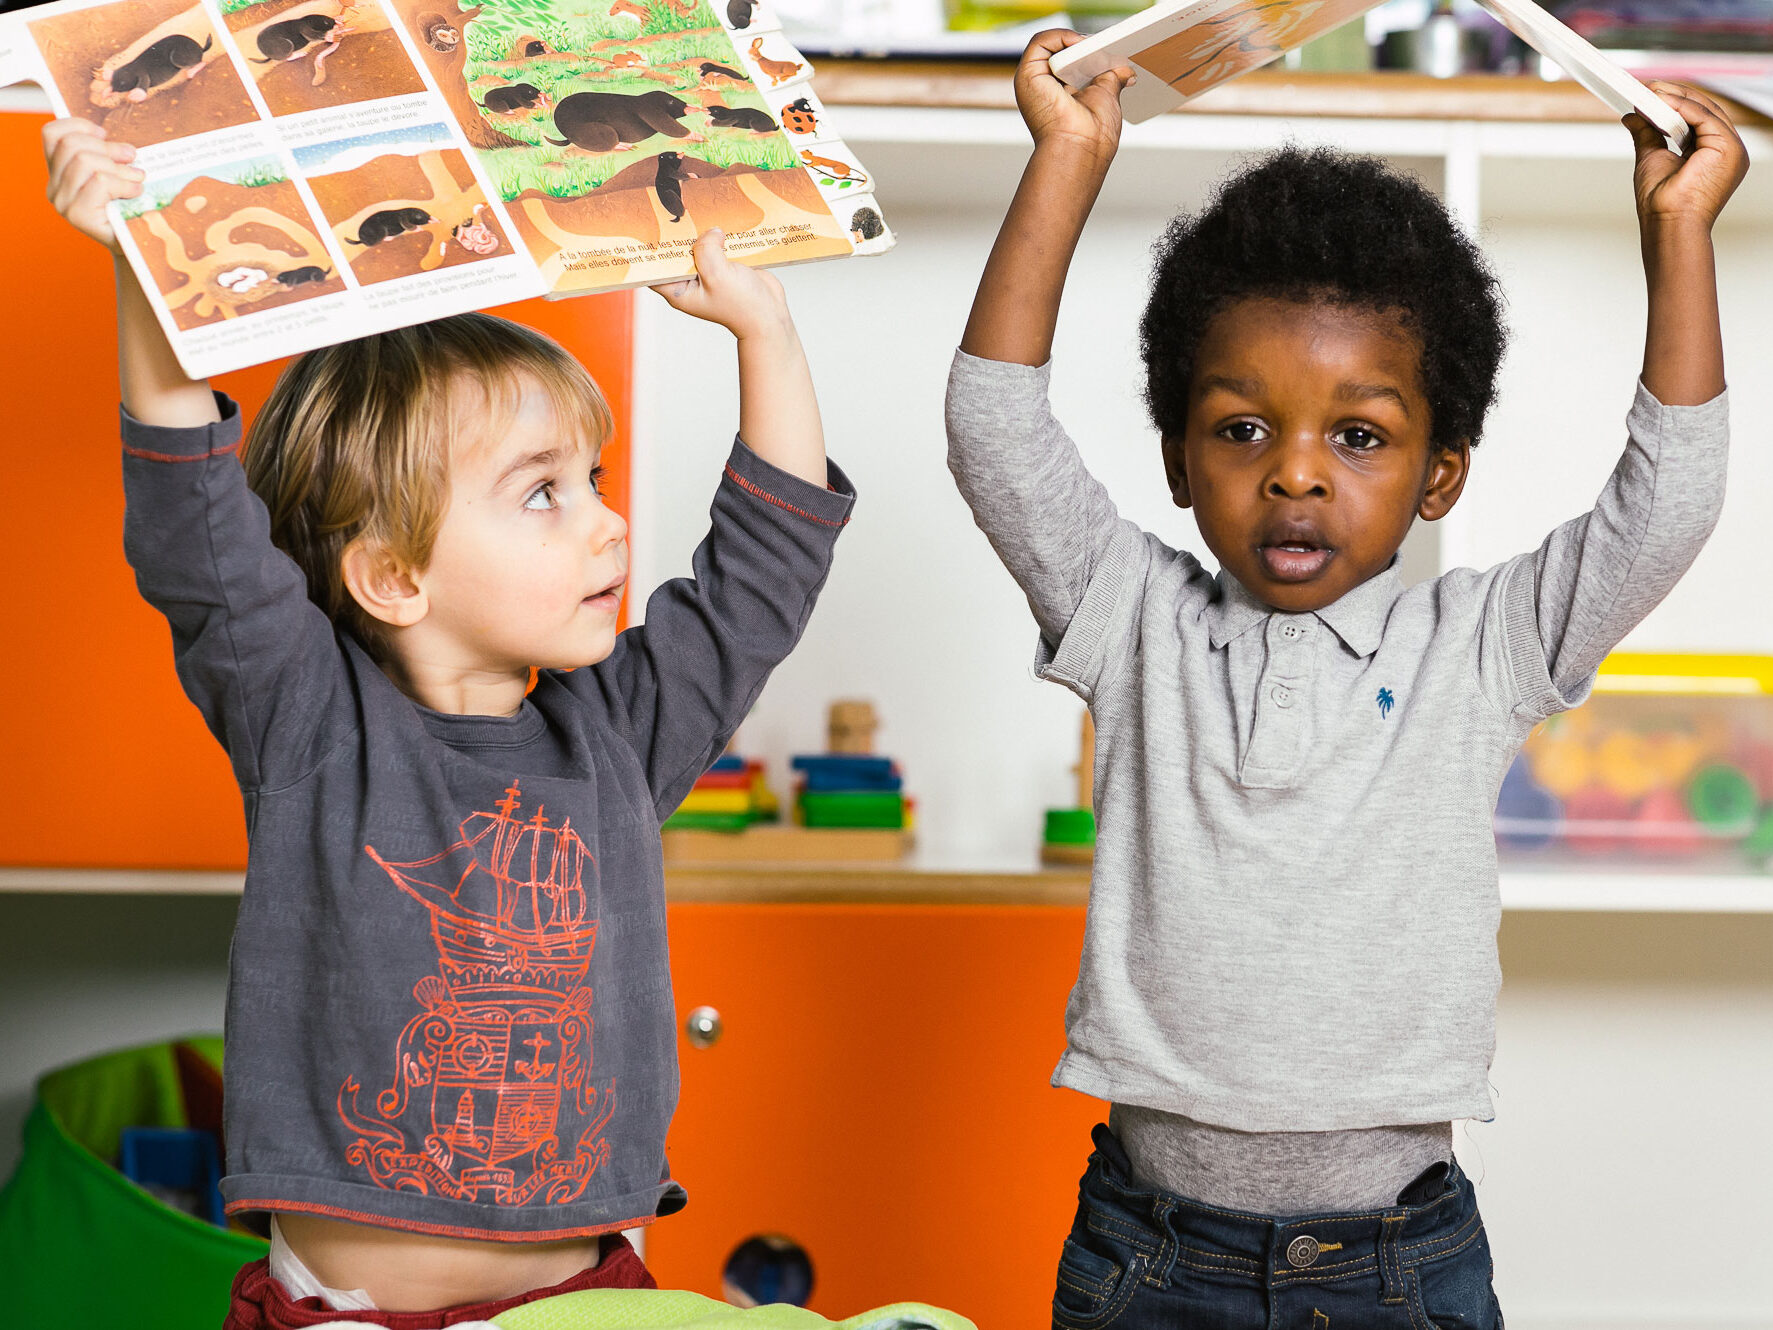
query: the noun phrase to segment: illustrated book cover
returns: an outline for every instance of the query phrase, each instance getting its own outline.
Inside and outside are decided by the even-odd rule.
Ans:
[[[721,227],[731,258],[769,266],[883,251],[893,244],[866,170],[833,130],[811,83],[813,71],[760,0],[396,0],[61,0],[0,18],[0,83],[37,82],[57,115],[85,117],[136,148],[147,178],[139,198],[112,205],[112,222],[186,373],[197,379],[342,340],[528,297],[578,295],[692,276],[691,245],[704,230]]]
[[[1155,5],[1065,49],[1050,61],[1053,73],[1072,87],[1081,87],[1120,64],[1131,63],[1139,77],[1121,96],[1125,119],[1138,123],[1173,108],[1219,84],[1251,71],[1375,8],[1379,0],[1159,0]],[[1638,110],[1677,148],[1689,133],[1685,121],[1651,90],[1531,0],[1479,0],[1483,7],[1534,49],[1547,56],[1621,115]]]

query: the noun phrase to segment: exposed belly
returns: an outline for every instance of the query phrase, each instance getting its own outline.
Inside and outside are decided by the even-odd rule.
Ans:
[[[278,1214],[278,1227],[293,1253],[323,1286],[341,1291],[364,1290],[380,1311],[423,1311],[510,1298],[556,1284],[598,1264],[601,1241],[595,1237],[558,1242],[494,1242],[442,1238],[291,1213]]]

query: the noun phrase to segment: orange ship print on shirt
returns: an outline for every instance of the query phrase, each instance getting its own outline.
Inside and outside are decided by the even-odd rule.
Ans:
[[[615,1084],[592,1085],[592,991],[586,984],[598,921],[586,918],[585,871],[596,878],[597,862],[567,819],[551,826],[542,807],[522,817],[518,782],[514,780],[493,812],[473,812],[460,824],[461,838],[437,855],[411,863],[388,862],[370,845],[365,851],[399,888],[427,907],[438,956],[437,972],[420,977],[412,990],[419,1009],[396,1039],[394,1082],[374,1097],[374,1112],[359,1105],[359,1080],[348,1076],[338,1094],[338,1112],[354,1136],[345,1157],[380,1186],[497,1205],[562,1204],[580,1196],[610,1152],[602,1133],[615,1108]]]

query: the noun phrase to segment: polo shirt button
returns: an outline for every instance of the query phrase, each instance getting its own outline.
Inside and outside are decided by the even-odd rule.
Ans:
[[[1299,625],[1292,623],[1286,623],[1281,630],[1282,636],[1290,640],[1295,640],[1299,638],[1303,635],[1303,630]]]
[[[1281,709],[1290,708],[1294,699],[1293,691],[1285,684],[1276,684],[1271,688],[1270,697],[1274,704]]]
[[[1316,1239],[1306,1234],[1294,1239],[1286,1248],[1286,1258],[1291,1266],[1302,1269],[1314,1264],[1320,1253],[1320,1245]]]

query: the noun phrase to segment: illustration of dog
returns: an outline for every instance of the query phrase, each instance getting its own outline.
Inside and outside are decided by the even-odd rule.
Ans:
[[[510,114],[531,109],[549,107],[552,103],[545,92],[529,83],[520,83],[507,87],[496,87],[487,90],[481,103],[483,109],[500,114]]]
[[[354,239],[347,237],[348,242],[368,247],[432,223],[434,219],[422,209],[413,207],[377,211],[366,217],[359,226],[359,236]]]
[[[114,92],[126,95],[128,100],[138,102],[146,100],[150,89],[182,75],[188,80],[195,77],[200,70],[204,55],[213,45],[213,37],[208,37],[201,47],[190,35],[174,34],[153,43],[131,60],[113,69],[110,75],[110,86]]]
[[[680,121],[691,109],[682,99],[661,89],[639,94],[580,92],[564,97],[554,109],[554,126],[563,139],[547,138],[543,141],[560,147],[575,146],[590,152],[622,151],[656,135],[702,142]]]
[[[747,107],[729,107],[719,104],[711,104],[706,109],[712,127],[745,130],[758,134],[772,134],[778,131],[777,123],[764,111]]]
[[[799,62],[774,60],[764,56],[761,51],[763,40],[762,36],[753,39],[749,51],[750,57],[771,80],[773,86],[781,84],[791,78],[805,66]]]
[[[789,132],[799,135],[812,135],[818,132],[818,123],[814,109],[809,99],[802,97],[783,107],[781,111],[781,123]]]

